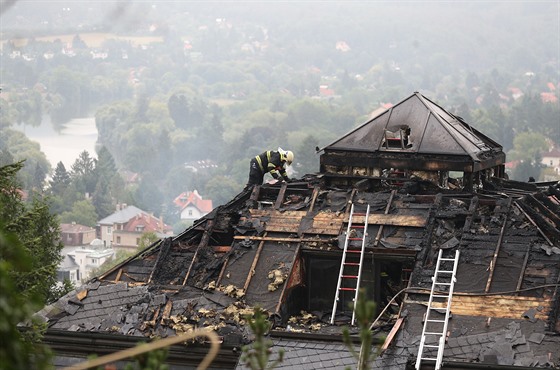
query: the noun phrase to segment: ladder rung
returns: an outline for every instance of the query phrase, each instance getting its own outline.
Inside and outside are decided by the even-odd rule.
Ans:
[[[455,261],[455,259],[453,258],[441,258],[440,261]]]
[[[439,348],[439,345],[432,345],[424,344],[424,347],[433,348]]]
[[[443,270],[439,270],[435,272],[438,273],[448,273],[452,274],[453,272],[454,271]]]
[[[347,253],[361,253],[361,250],[347,250]]]
[[[423,357],[420,359],[424,360],[437,361],[437,358]]]
[[[359,276],[351,275],[342,275],[342,278],[352,278],[357,279],[358,277]]]
[[[348,240],[354,240],[352,241],[357,240],[363,240],[363,238],[348,238]]]
[[[440,335],[440,336],[444,334],[440,332],[426,332],[423,334],[430,335]]]
[[[365,225],[352,225],[351,228],[365,228]]]
[[[344,262],[345,265],[352,266],[357,266],[361,265],[359,263],[351,262]]]
[[[432,297],[441,298],[449,298],[449,295],[432,295]]]
[[[357,289],[353,288],[347,288],[341,287],[343,288],[339,288],[339,290],[348,291],[354,291]]]
[[[451,283],[438,282],[434,282],[434,285],[451,285]]]
[[[443,323],[446,321],[444,320],[433,319],[429,319],[425,321],[430,322],[438,322]]]

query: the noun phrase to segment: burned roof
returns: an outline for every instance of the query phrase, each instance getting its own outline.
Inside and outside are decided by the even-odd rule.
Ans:
[[[244,368],[239,358],[240,348],[254,339],[245,322],[257,307],[265,309],[272,324],[273,353],[282,348],[287,352],[280,368],[300,369],[303,359],[314,368],[338,368],[352,364],[353,358],[342,340],[341,329],[348,326],[354,339],[358,338],[352,307],[358,288],[365,288],[366,297],[377,304],[378,318],[370,325],[382,353],[371,361],[376,368],[404,369],[414,364],[419,351],[427,306],[437,315],[448,309],[431,301],[432,296],[446,294],[445,288],[432,292],[432,278],[441,257],[459,256],[443,355],[443,368],[465,366],[486,368],[498,365],[520,368],[557,367],[560,363],[560,295],[560,183],[525,183],[504,179],[503,164],[505,157],[500,146],[419,93],[414,94],[326,148],[321,158],[322,173],[307,175],[291,183],[269,183],[244,190],[228,203],[213,210],[179,235],[160,240],[37,313],[48,323],[47,338],[60,359],[72,361],[103,350],[121,348],[130,340],[172,336],[201,327],[211,328],[222,338],[221,353],[215,364],[216,368]],[[204,350],[205,343],[192,344],[173,358],[174,369],[193,368],[197,354]],[[83,345],[69,354],[68,342],[77,337]],[[448,171],[464,171],[464,187]],[[361,268],[356,274],[342,273],[344,264]],[[353,288],[341,285],[342,279],[360,282]],[[101,349],[94,345],[102,340],[111,343]],[[352,226],[361,221],[361,228]]]
[[[503,147],[471,126],[461,118],[450,113],[420,93],[416,92],[411,95],[324,148],[324,150],[339,150],[372,152],[389,151],[396,149],[410,153],[471,156],[473,161],[478,161],[489,152],[501,152]],[[392,134],[401,130],[408,130],[407,145],[401,147],[400,142],[397,148],[384,146],[385,140],[396,137],[387,137],[388,132]]]
[[[212,327],[228,343],[242,344],[251,342],[251,334],[245,326],[245,317],[257,306],[265,308],[274,324],[275,346],[284,346],[287,352],[283,368],[298,368],[298,360],[312,343],[317,343],[308,354],[325,368],[336,368],[347,363],[332,360],[332,350],[319,351],[326,339],[345,354],[340,359],[349,355],[341,342],[340,328],[348,324],[349,312],[338,311],[334,325],[329,324],[343,241],[341,237],[348,222],[350,203],[360,208],[370,204],[370,213],[363,285],[368,287],[379,308],[391,305],[392,310],[375,330],[378,334],[390,332],[396,320],[402,319],[390,344],[376,363],[392,368],[404,368],[416,355],[437,250],[447,253],[461,250],[447,344],[444,359],[448,362],[490,363],[542,367],[560,363],[556,350],[559,344],[558,283],[560,278],[559,185],[551,184],[546,188],[531,184],[525,189],[517,189],[514,182],[496,178],[493,189],[470,193],[444,190],[411,194],[398,187],[381,191],[327,188],[321,181],[321,176],[309,175],[299,182],[261,186],[241,193],[229,203],[216,209],[178,236],[161,240],[103,275],[96,278],[39,313],[49,323],[49,330],[146,338],[171,336],[198,327]],[[298,333],[316,335],[319,339],[298,337]],[[393,303],[389,299],[405,288]]]

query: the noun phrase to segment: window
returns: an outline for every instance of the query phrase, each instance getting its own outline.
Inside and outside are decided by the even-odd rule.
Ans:
[[[406,125],[405,125],[395,131],[391,131],[386,129],[384,134],[383,145],[386,149],[406,149],[412,147],[412,144],[410,139],[411,129]]]
[[[136,245],[138,246],[140,243],[140,238],[136,238]]]
[[[112,228],[113,227],[109,226],[107,228],[107,233],[110,234],[112,233]]]
[[[92,264],[97,264],[97,259],[93,258],[92,259]]]
[[[120,244],[121,242],[121,237],[119,236],[117,236],[116,241],[117,244]]]
[[[188,215],[191,216],[193,215],[193,211],[192,210],[188,210]]]

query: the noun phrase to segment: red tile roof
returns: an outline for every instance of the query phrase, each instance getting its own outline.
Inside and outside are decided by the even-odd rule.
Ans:
[[[164,233],[172,231],[172,227],[164,223],[162,219],[159,219],[153,216],[146,213],[140,213],[133,217],[123,226],[123,230],[130,232],[135,232],[140,228],[142,232],[159,232]]]
[[[186,208],[187,206],[192,205],[196,207],[199,210],[204,213],[208,213],[213,210],[212,200],[207,200],[203,199],[195,189],[194,191],[190,192],[191,191],[181,193],[180,195],[175,198],[174,203],[182,210]]]

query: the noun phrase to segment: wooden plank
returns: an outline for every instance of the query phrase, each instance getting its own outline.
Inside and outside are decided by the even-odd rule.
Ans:
[[[213,225],[213,220],[209,220],[207,224],[204,232],[195,252],[188,269],[184,279],[182,285],[185,286],[189,277],[199,252],[200,248],[207,246],[210,236]]]
[[[226,253],[230,251],[231,250],[231,246],[213,246],[213,249],[215,253]]]
[[[120,268],[114,281],[116,283],[117,281],[118,283],[120,279],[123,272],[123,270],[124,269]]]
[[[316,185],[313,190],[312,199],[309,208],[307,212],[307,215],[311,214],[313,211],[317,197],[319,193],[320,188]]]
[[[287,238],[275,237],[253,236],[234,236],[234,240],[246,240],[265,241],[286,242],[290,243],[313,242],[332,242],[336,240],[332,238],[327,239],[313,238]]]
[[[511,206],[512,198],[508,198],[507,208],[503,215],[503,222],[502,226],[493,257],[490,263],[489,270],[489,275],[487,281],[486,287],[485,288],[485,292],[488,293],[490,289],[490,287],[495,269],[499,252],[502,244],[503,238],[508,222],[508,218],[510,206]]]
[[[531,248],[531,244],[528,244],[527,249],[522,267],[520,273],[520,277],[519,275],[517,286],[516,284],[516,289],[518,292],[521,288],[526,269],[528,260],[530,253]]]
[[[526,311],[533,308],[536,313],[535,318],[547,321],[551,307],[551,301],[538,297],[506,296],[469,296],[453,295],[451,310],[454,315],[463,315],[479,317],[494,317],[503,318],[520,319]],[[444,309],[446,302],[438,302],[432,301],[432,306],[438,308]],[[408,301],[405,303],[419,303],[427,306],[428,302]]]
[[[381,225],[401,226],[416,227],[425,227],[427,224],[427,217],[424,215],[408,215],[386,214],[370,214],[368,220],[368,224]],[[366,217],[362,216],[353,216],[353,223],[364,223]],[[348,222],[348,218],[345,216],[344,222]]]
[[[276,202],[274,206],[275,209],[278,210],[282,204],[284,200],[285,194],[288,184],[289,183],[284,182],[281,187],[280,192],[279,190],[278,196]]]
[[[228,256],[225,260],[221,270],[220,271],[218,278],[216,282],[216,286],[217,288],[220,284],[225,270],[227,266],[229,261],[229,257]]]
[[[173,304],[172,300],[170,299],[169,298],[164,307],[164,309],[162,314],[162,318],[160,322],[162,324],[166,323],[166,319],[167,321],[169,319]]]
[[[298,211],[288,210],[281,212],[277,210],[267,209],[250,209],[250,213],[252,217],[258,217],[262,216],[273,217],[275,216],[287,218],[300,218],[306,215],[308,213],[305,211]]]
[[[394,337],[402,325],[403,321],[404,323],[404,319],[405,318],[402,317],[398,318],[391,330],[389,334],[386,338],[382,347],[381,348],[381,352],[383,352],[388,348],[392,341]]]
[[[299,257],[300,245],[298,245],[296,250],[294,254],[294,258],[293,258],[288,276],[283,284],[282,292],[281,292],[275,312],[279,314],[280,313],[280,309],[283,302],[286,289],[287,289],[288,283],[293,272],[294,266],[296,266],[296,261]]]
[[[385,209],[384,213],[385,215],[389,214],[390,209],[393,198],[396,192],[396,190],[392,190]],[[380,239],[383,232],[384,225],[381,225],[378,230],[377,234],[375,238],[373,246],[377,248]],[[368,219],[368,225],[369,223],[369,217]]]
[[[521,211],[530,222],[534,226],[535,226],[543,238],[548,242],[550,246],[554,246],[554,245],[551,240],[547,237],[543,231],[537,224],[527,213],[520,205],[517,201],[513,203],[515,204],[515,206]]]
[[[245,283],[243,289],[246,293],[248,288],[251,281],[253,274],[254,276],[256,266],[257,264],[265,242],[265,240],[261,241],[258,247],[257,251],[255,255]],[[265,235],[266,237],[266,232]]]

